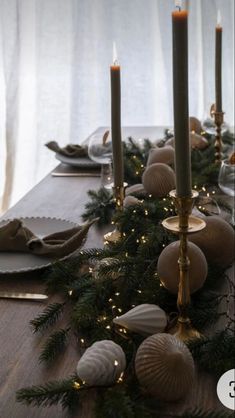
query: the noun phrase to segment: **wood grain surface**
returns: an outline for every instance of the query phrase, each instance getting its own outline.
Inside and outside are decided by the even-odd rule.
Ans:
[[[15,402],[15,393],[20,387],[42,384],[50,380],[67,378],[74,372],[80,354],[75,339],[66,352],[60,356],[56,363],[50,367],[46,367],[39,363],[38,359],[47,335],[33,335],[29,322],[47,305],[36,302],[0,299],[0,418],[65,418],[71,416],[75,418],[93,418],[92,412],[94,393],[89,393],[89,398],[82,409],[70,415],[59,406],[45,408],[27,407]],[[84,205],[88,201],[87,190],[98,188],[100,184],[100,178],[72,177],[53,177],[49,174],[19,202],[1,218],[9,218],[31,216],[57,217],[80,223]],[[223,409],[217,398],[216,391],[216,381],[206,374],[198,373],[193,390],[183,402],[163,406],[164,416],[173,415],[177,413],[196,406],[205,409]],[[27,292],[43,293],[44,289],[41,274],[36,272],[18,275],[0,275],[0,290],[13,290]],[[146,128],[124,128],[124,136],[132,135],[137,138],[146,137],[153,139],[163,136],[163,128],[156,128],[152,127]],[[93,226],[89,233],[85,247],[102,247],[104,232],[111,228],[100,230]],[[49,298],[48,302],[59,301],[59,297]],[[98,132],[102,133],[107,128],[100,128]]]

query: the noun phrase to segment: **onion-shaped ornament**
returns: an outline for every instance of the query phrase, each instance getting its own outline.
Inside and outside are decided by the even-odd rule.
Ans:
[[[126,366],[126,361],[125,354],[120,346],[110,340],[103,340],[95,343],[87,349],[81,358],[78,362],[76,371],[79,378],[89,386],[106,386],[110,385],[114,383],[120,378],[124,371]]]
[[[169,192],[175,188],[175,174],[173,170],[167,165],[162,163],[155,163],[147,167],[144,172],[142,177],[142,181],[144,188],[147,192],[155,197],[162,197],[166,196]]]
[[[141,344],[137,352],[135,363],[136,374],[140,384],[148,393],[163,401],[176,401],[183,398],[189,391],[192,387],[194,379],[194,362],[191,353],[185,344],[174,336],[163,333],[150,336]]]
[[[113,320],[114,323],[127,329],[131,331],[139,334],[145,336],[150,335],[164,331],[166,327],[167,323],[167,318],[166,314],[159,306],[152,304],[142,304],[135,307],[121,316]]]
[[[164,287],[174,294],[178,294],[178,289],[180,274],[178,261],[179,257],[179,251],[180,241],[175,241],[168,245],[161,253],[158,259],[157,270],[160,280]],[[188,257],[190,261],[189,270],[189,282],[190,294],[196,291],[202,287],[206,279],[208,270],[207,263],[206,259],[203,253],[198,246],[190,242],[188,244]]]
[[[171,146],[166,146],[162,147],[157,147],[150,149],[148,158],[147,162],[147,166],[148,166],[155,163],[163,163],[168,165],[172,165],[174,162],[174,148]]]

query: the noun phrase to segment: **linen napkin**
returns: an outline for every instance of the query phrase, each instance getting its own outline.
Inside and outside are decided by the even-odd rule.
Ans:
[[[85,145],[84,147],[79,145],[73,144],[68,144],[68,145],[64,147],[60,147],[58,143],[55,141],[51,141],[45,144],[45,146],[46,146],[51,150],[57,153],[67,157],[78,158],[88,157],[88,149]]]
[[[42,238],[36,237],[33,232],[26,227],[21,220],[17,219],[10,221],[5,225],[0,228],[0,251],[9,251],[26,252],[37,255],[49,256],[56,258],[60,258],[72,253],[82,245],[91,225],[99,219],[95,217],[95,219],[81,226],[77,226],[57,233],[52,234]]]

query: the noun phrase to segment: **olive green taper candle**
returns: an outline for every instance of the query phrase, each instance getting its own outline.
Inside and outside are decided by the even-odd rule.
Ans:
[[[173,35],[173,86],[174,108],[174,126],[175,148],[175,161],[176,183],[176,193],[178,197],[187,197],[191,196],[191,148],[189,138],[189,122],[188,99],[188,14],[186,10],[182,10],[180,8],[172,13]]]
[[[114,187],[122,187],[124,179],[123,152],[122,142],[121,127],[121,90],[120,69],[120,65],[117,64],[116,51],[115,44],[114,46],[114,57],[113,64],[110,68],[111,80],[111,130],[112,140],[113,162]]]

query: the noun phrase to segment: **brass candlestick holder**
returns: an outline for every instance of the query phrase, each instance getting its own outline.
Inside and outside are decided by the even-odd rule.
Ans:
[[[222,160],[222,126],[224,122],[224,112],[221,111],[221,112],[216,111],[214,103],[211,107],[211,117],[214,119],[216,127],[215,144],[215,162],[216,164],[220,164]]]
[[[125,189],[125,185],[121,185],[123,186],[112,186],[115,204],[115,208],[116,212],[124,211],[123,210],[123,205]],[[113,231],[109,232],[104,235],[104,243],[113,243],[118,241],[121,237],[121,233],[118,229],[117,226]]]
[[[192,191],[192,197],[178,197],[175,190],[170,192],[170,196],[173,200],[178,216],[171,217],[164,220],[162,223],[164,227],[171,232],[179,234],[180,242],[179,259],[178,259],[180,275],[178,292],[177,305],[179,313],[176,336],[180,339],[184,341],[200,337],[200,333],[192,327],[190,319],[188,315],[188,311],[190,304],[190,296],[189,279],[190,281],[189,270],[190,262],[188,256],[188,235],[203,229],[206,225],[202,219],[192,216],[191,215],[195,200],[198,196],[198,192]]]

